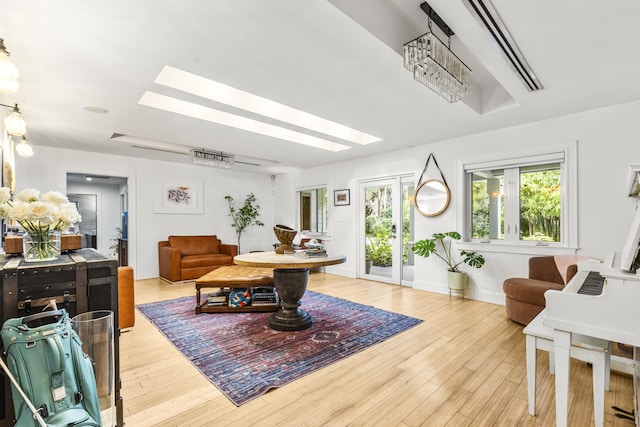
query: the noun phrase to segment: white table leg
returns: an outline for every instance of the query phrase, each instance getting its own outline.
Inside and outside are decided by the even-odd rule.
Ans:
[[[593,379],[594,413],[595,427],[602,427],[604,420],[604,395],[606,376],[606,361],[605,363],[606,353],[602,352],[594,353],[592,371]]]
[[[526,357],[527,371],[528,393],[528,407],[530,415],[535,416],[536,390],[536,362],[537,356],[536,337],[532,335],[526,335]]]
[[[568,416],[568,399],[569,389],[570,367],[570,353],[572,337],[571,332],[554,329],[554,347],[555,369],[556,416],[556,427],[566,427]]]

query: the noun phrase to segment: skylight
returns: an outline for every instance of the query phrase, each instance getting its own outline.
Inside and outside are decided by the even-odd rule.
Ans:
[[[166,65],[156,78],[155,83],[198,96],[299,127],[361,145],[380,141],[382,139],[349,127],[236,88]],[[146,92],[139,102],[141,104],[229,126],[331,151],[341,151],[351,147],[309,135],[296,131],[203,106],[150,92]]]
[[[351,147],[281,127],[240,116],[186,101],[153,92],[146,91],[138,102],[139,104],[183,115],[264,135],[334,152],[345,150]]]

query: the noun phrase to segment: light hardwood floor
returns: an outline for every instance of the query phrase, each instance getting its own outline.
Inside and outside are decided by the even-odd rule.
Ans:
[[[547,353],[539,351],[537,417],[529,417],[527,409],[527,384],[525,366],[525,340],[521,326],[507,319],[503,306],[455,298],[393,285],[320,273],[311,273],[308,289],[423,319],[422,324],[353,356],[315,372],[239,407],[235,406],[203,376],[142,316],[136,311],[136,326],[121,335],[121,373],[125,420],[127,426],[343,426],[412,426],[555,425],[554,378],[549,374]],[[590,367],[572,359],[570,393],[570,426],[593,426],[592,380]],[[632,409],[633,388],[630,376],[611,373],[611,390],[605,397],[605,425],[627,427],[634,423],[613,417],[611,405]],[[157,279],[136,281],[136,304],[194,295],[194,283],[170,285]]]

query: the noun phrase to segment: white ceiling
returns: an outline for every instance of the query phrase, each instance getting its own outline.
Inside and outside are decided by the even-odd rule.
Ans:
[[[261,168],[239,164],[239,169],[276,173],[378,154],[398,149],[640,99],[640,54],[640,3],[636,0],[585,1],[581,0],[493,0],[493,4],[545,89],[529,93],[467,8],[467,0],[432,0],[428,2],[456,33],[451,48],[473,69],[474,86],[463,102],[450,104],[414,80],[401,61],[402,44],[427,31],[426,17],[419,7],[422,0],[214,0],[135,0],[83,0],[1,0],[0,5],[0,34],[20,71],[20,90],[15,94],[2,96],[2,103],[20,105],[36,155],[41,145],[165,160],[188,162],[188,156],[138,148],[109,139],[114,133],[179,145],[178,150],[199,147],[235,153],[239,160],[262,164]],[[282,126],[280,122],[153,83],[166,64],[343,124],[384,139],[364,146],[314,134],[353,147],[340,152],[329,152],[167,112],[137,104],[146,90]],[[88,113],[83,106],[107,108],[108,114]]]

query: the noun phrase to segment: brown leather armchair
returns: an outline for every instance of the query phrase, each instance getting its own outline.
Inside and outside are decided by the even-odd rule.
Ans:
[[[168,240],[158,242],[159,258],[159,269],[160,277],[172,282],[196,279],[221,266],[228,265],[233,265],[233,259],[238,253],[238,245],[224,244],[214,235],[205,235],[203,236],[169,236]]]
[[[545,298],[544,294],[548,289],[562,290],[577,272],[577,264],[568,265],[564,277],[560,272],[554,256],[542,256],[529,258],[529,278],[509,278],[504,281],[503,287],[506,297],[505,305],[508,317],[515,322],[526,325],[534,319],[545,307]]]

